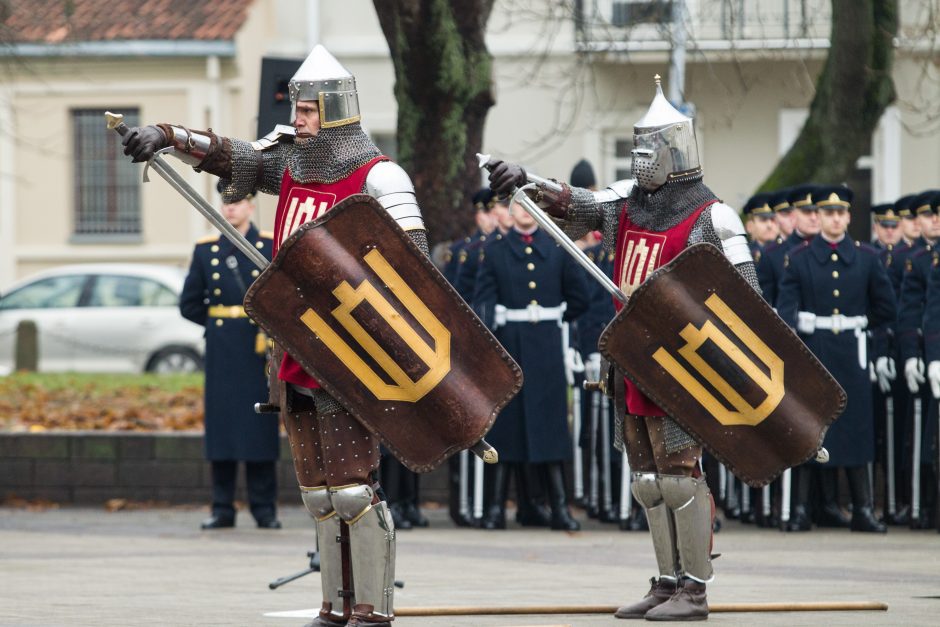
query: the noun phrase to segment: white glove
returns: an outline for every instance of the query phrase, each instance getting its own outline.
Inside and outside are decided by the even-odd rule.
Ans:
[[[569,386],[574,385],[574,374],[584,372],[585,368],[580,354],[574,347],[568,347],[565,352],[564,360],[565,364],[565,370],[567,383]]]
[[[924,372],[924,363],[920,358],[912,357],[906,360],[904,369],[905,377],[907,381],[908,387],[911,393],[917,393],[919,389],[919,384],[925,383]]]
[[[874,370],[876,375],[879,388],[881,392],[887,394],[891,388],[891,383],[896,377],[896,372],[893,360],[887,356],[877,357]]]
[[[600,381],[601,375],[601,356],[599,352],[590,353],[587,360],[584,364],[585,379],[588,381],[596,382]]]
[[[932,394],[935,399],[940,399],[940,361],[933,361],[929,363],[927,371],[927,377],[929,380]]]
[[[875,370],[875,365],[871,362],[869,362],[869,378],[871,383],[875,383],[878,382],[878,376]]]
[[[814,333],[816,326],[816,315],[811,312],[805,312],[801,311],[798,312],[797,327],[798,332],[808,335]]]

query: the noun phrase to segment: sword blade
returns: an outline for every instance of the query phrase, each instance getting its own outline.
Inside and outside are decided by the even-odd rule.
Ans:
[[[626,296],[602,270],[581,250],[545,212],[523,192],[530,186],[526,185],[514,192],[512,200],[522,206],[544,230],[596,280],[615,298],[625,304],[627,300]],[[489,160],[489,155],[477,154],[482,169]],[[540,182],[547,183],[544,179],[539,179],[533,175],[528,175],[529,179],[537,178]],[[554,189],[558,186],[548,185]]]
[[[214,226],[219,230],[260,269],[266,268],[269,263],[267,259],[210,204],[177,172],[157,153],[152,158],[148,164],[172,187],[181,195]],[[123,136],[130,130],[122,121],[123,117],[106,111],[105,116],[108,128]],[[145,183],[147,179],[145,169],[144,177]]]

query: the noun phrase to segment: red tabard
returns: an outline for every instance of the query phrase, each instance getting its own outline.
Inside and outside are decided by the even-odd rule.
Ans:
[[[331,184],[310,183],[302,184],[295,182],[290,175],[289,170],[285,170],[282,180],[276,212],[274,230],[273,255],[277,255],[281,243],[305,223],[313,220],[325,213],[336,204],[351,195],[361,193],[366,177],[373,166],[378,162],[389,160],[384,156],[379,156],[364,164],[344,179]],[[278,374],[279,379],[297,385],[310,388],[319,388],[317,381],[303,370],[301,366],[285,352]]]
[[[630,220],[627,203],[621,213],[618,230],[613,280],[628,297],[639,287],[653,271],[669,262],[686,248],[691,230],[702,211],[717,200],[712,200],[699,207],[683,221],[671,228],[660,232],[648,230],[635,224]],[[666,413],[641,392],[629,379],[625,377],[627,414],[643,416],[662,416]],[[624,305],[614,298],[615,309],[619,312]]]

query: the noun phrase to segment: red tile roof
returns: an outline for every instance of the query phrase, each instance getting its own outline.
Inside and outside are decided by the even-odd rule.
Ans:
[[[0,0],[0,41],[11,43],[53,43],[132,40],[232,40],[247,18],[247,9],[254,0]]]

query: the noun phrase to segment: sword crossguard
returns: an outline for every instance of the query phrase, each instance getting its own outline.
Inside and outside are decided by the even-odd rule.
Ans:
[[[171,153],[175,150],[173,146],[169,146],[156,151],[154,154],[146,163],[143,170],[142,179],[144,183],[150,182],[149,175],[149,169],[153,161],[163,154],[167,154]]]

